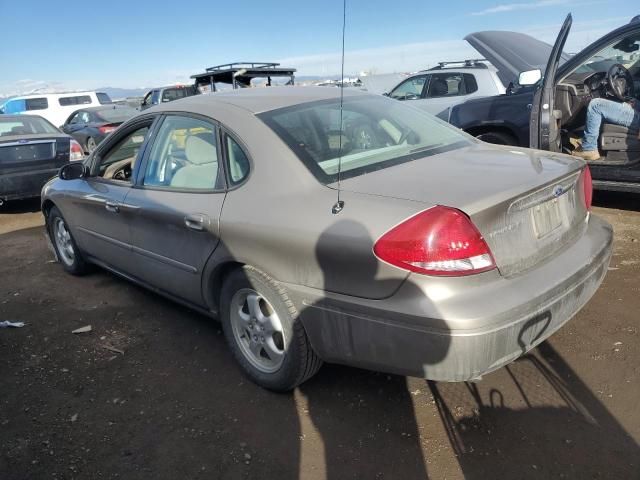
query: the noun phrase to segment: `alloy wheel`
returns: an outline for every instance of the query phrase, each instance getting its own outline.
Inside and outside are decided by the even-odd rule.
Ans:
[[[71,266],[73,265],[75,258],[75,253],[73,244],[71,238],[71,236],[63,219],[59,217],[56,217],[53,226],[54,240],[56,244],[57,250],[61,259],[66,265]]]
[[[255,290],[246,288],[236,292],[231,300],[230,319],[234,338],[244,356],[255,368],[264,373],[272,373],[278,370],[283,363],[285,351],[285,339],[282,324],[277,313],[269,301]]]

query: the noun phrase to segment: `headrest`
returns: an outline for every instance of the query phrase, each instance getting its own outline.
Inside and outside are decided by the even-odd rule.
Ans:
[[[194,165],[200,165],[210,163],[217,162],[217,149],[215,145],[209,141],[209,139],[199,135],[192,135],[187,137],[185,145],[185,155],[187,160]],[[213,137],[213,133],[208,133],[205,137]]]

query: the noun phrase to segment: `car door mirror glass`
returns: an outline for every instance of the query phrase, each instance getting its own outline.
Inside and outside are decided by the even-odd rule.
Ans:
[[[63,180],[71,180],[76,179],[83,178],[87,176],[87,168],[83,163],[79,162],[75,162],[64,165],[59,171],[58,177]]]
[[[542,78],[542,74],[540,69],[533,70],[521,72],[518,78],[518,84],[522,86],[534,85]]]

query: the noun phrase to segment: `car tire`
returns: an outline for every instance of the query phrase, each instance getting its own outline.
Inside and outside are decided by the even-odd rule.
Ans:
[[[322,361],[313,350],[298,316],[298,312],[282,286],[266,274],[250,266],[245,266],[230,273],[223,285],[221,293],[221,321],[226,340],[235,358],[247,376],[255,383],[270,390],[282,392],[290,391],[314,375],[322,365]]]
[[[501,145],[517,146],[518,144],[517,140],[513,135],[503,132],[489,131],[476,135],[476,138],[482,141],[489,143]]]
[[[47,217],[47,229],[56,254],[57,259],[63,267],[65,271],[74,275],[82,275],[86,273],[90,270],[89,265],[81,254],[66,222],[57,207],[52,207]]]
[[[88,137],[86,144],[86,150],[88,154],[91,154],[96,149],[97,145],[95,141],[92,137]]]

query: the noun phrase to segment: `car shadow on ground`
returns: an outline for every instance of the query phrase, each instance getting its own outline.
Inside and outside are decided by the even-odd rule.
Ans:
[[[11,214],[32,213],[40,211],[40,197],[35,197],[37,198],[33,198],[22,200],[9,201],[0,205],[0,214]]]
[[[491,375],[504,377],[502,390],[482,382],[450,384],[427,382],[441,419],[465,477],[469,479],[500,478],[638,478],[640,447],[607,409],[590,388],[586,386],[549,342],[544,342],[530,353]]]
[[[625,192],[605,191],[595,190],[593,198],[593,205],[599,207],[632,211],[640,211],[640,194],[637,194]]]

